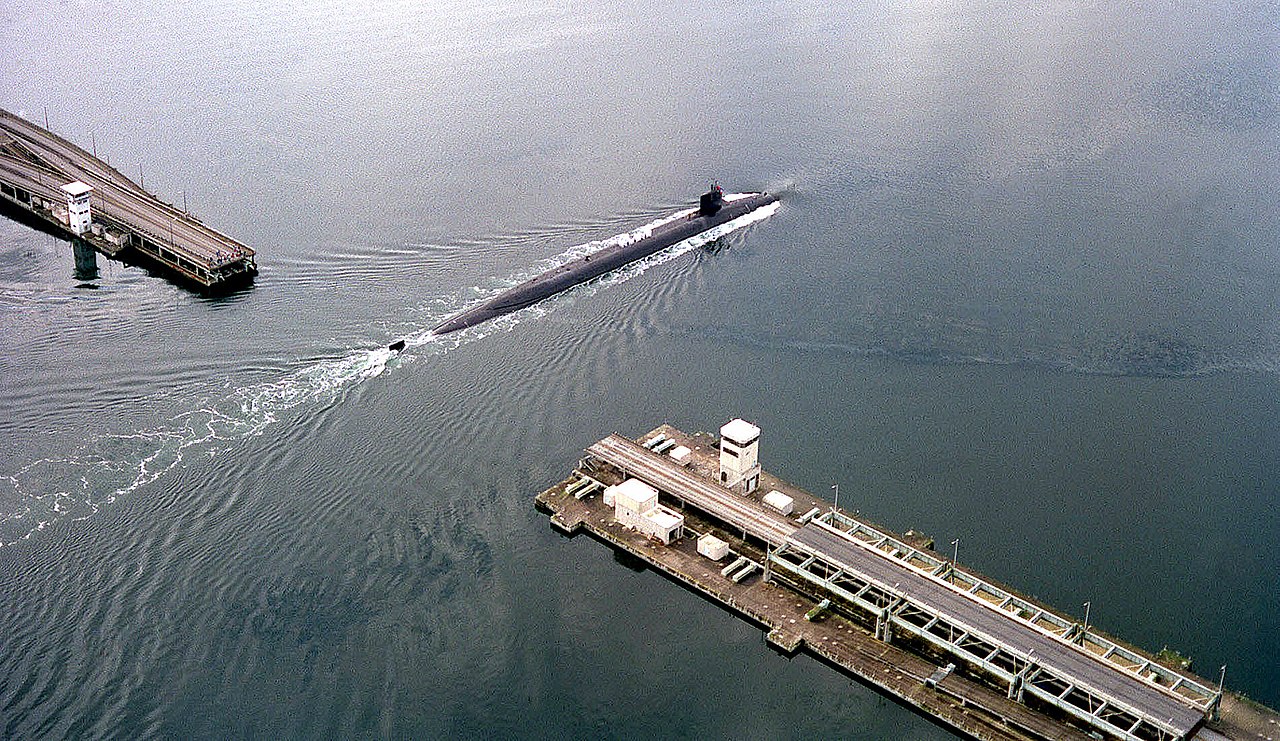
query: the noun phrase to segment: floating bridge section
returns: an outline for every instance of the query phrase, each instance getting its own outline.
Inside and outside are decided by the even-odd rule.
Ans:
[[[1170,741],[1190,738],[1208,717],[1217,714],[1222,692],[1164,667],[951,563],[834,510],[808,519],[804,524],[764,508],[756,500],[737,494],[624,437],[613,435],[587,448],[584,468],[603,462],[649,484],[681,505],[691,506],[767,546],[766,578],[830,602],[832,608],[874,624],[876,637],[887,642],[899,637],[955,660],[1007,690],[1009,698],[1040,707],[1050,707],[1109,737],[1133,741]]]
[[[42,221],[112,257],[132,253],[209,289],[247,282],[257,273],[254,250],[210,227],[183,210],[165,203],[94,155],[39,126],[9,112],[0,109],[0,199],[25,210]],[[78,232],[69,212],[67,185],[82,184],[89,186],[90,228]]]
[[[1204,707],[1194,695],[1178,696],[1178,689],[1189,690],[1194,683],[1179,675],[1178,687],[1157,685],[1074,645],[1070,639],[1040,628],[1035,622],[1002,609],[940,577],[921,572],[821,520],[813,520],[769,558],[776,574],[831,595],[842,605],[874,617],[878,637],[891,641],[895,634],[906,634],[977,668],[1009,685],[1009,696],[1022,701],[1030,696],[1111,734],[1124,739],[1184,739],[1203,719],[1216,694],[1204,687]]]

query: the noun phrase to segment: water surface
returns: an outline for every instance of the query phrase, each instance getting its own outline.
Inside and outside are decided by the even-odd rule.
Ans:
[[[0,105],[51,126],[259,251],[262,274],[251,291],[202,299],[154,275],[99,258],[97,278],[77,277],[70,245],[5,219],[0,224],[0,716],[5,737],[491,737],[638,736],[940,738],[947,733],[806,657],[787,660],[766,649],[760,631],[654,575],[630,571],[589,539],[560,539],[532,508],[532,495],[568,472],[583,447],[613,431],[637,435],[663,422],[706,431],[739,414],[762,425],[765,467],[818,493],[840,481],[843,504],[890,526],[961,540],[960,559],[1071,612],[1091,600],[1093,623],[1153,651],[1166,644],[1194,657],[1197,669],[1273,706],[1280,702],[1280,578],[1271,555],[1280,545],[1279,208],[1280,18],[1271,3],[913,3],[836,8],[804,3],[619,4],[333,2],[44,5],[20,1],[0,11]],[[784,194],[778,215],[712,243],[663,257],[494,323],[436,340],[425,332],[450,314],[608,238],[684,207],[713,178],[730,190],[769,189]],[[403,336],[411,346],[397,359],[379,348]]]

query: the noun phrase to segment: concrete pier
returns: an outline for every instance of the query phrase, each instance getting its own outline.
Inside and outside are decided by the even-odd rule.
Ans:
[[[551,514],[551,526],[567,535],[581,531],[637,558],[661,574],[763,627],[769,643],[784,653],[805,650],[959,732],[975,738],[1034,739],[1108,738],[1142,740],[1258,738],[1256,729],[1277,729],[1280,715],[1221,692],[1210,683],[1066,617],[1051,608],[933,553],[929,539],[910,532],[903,536],[842,511],[763,471],[754,493],[729,490],[718,483],[719,438],[702,433],[688,435],[665,424],[639,439],[664,442],[651,447],[613,434],[587,448],[573,476],[538,495],[537,507]],[[667,545],[620,523],[604,500],[610,486],[635,478],[658,490],[663,504],[685,517],[682,535]],[[717,563],[699,554],[696,542],[703,535],[730,543],[730,556]],[[691,452],[674,461],[671,442]],[[775,505],[790,499],[786,514]],[[739,561],[759,568],[733,568]]]
[[[212,290],[249,283],[257,272],[254,250],[210,227],[177,206],[165,203],[94,155],[39,126],[9,112],[0,109],[0,201],[48,229],[111,257],[140,259],[186,281]],[[91,272],[87,261],[77,254],[77,274]]]

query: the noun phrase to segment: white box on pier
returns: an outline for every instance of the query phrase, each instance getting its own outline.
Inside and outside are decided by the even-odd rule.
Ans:
[[[697,544],[697,550],[699,554],[714,561],[720,561],[728,554],[729,548],[728,543],[710,534],[705,534],[698,539]]]
[[[785,515],[790,515],[794,507],[794,499],[776,490],[772,490],[763,497],[763,502],[767,505],[775,509]]]

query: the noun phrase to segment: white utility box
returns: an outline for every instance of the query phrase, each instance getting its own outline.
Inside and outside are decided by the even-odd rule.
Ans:
[[[705,534],[698,539],[697,544],[697,550],[699,554],[708,558],[714,561],[720,561],[728,554],[729,548],[728,543],[710,534]]]
[[[794,507],[794,502],[793,498],[775,490],[772,490],[763,497],[764,503],[785,515],[790,515]]]

